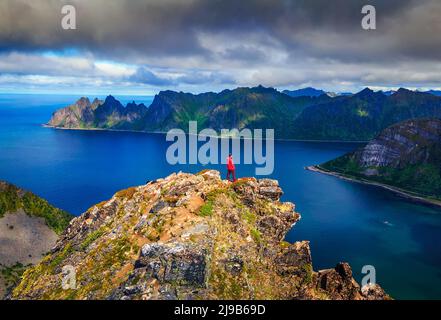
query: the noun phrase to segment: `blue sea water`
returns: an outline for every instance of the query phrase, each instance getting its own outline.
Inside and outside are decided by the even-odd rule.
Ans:
[[[377,281],[396,299],[441,299],[441,210],[431,208],[406,201],[384,190],[373,187],[349,182],[305,170],[305,166],[321,163],[357,148],[359,144],[277,141],[275,145],[275,171],[271,177],[279,180],[284,192],[283,200],[294,202],[303,219],[287,234],[287,241],[310,240],[315,270],[332,267],[340,261],[348,261],[353,267],[354,276],[360,281],[363,275],[360,271],[365,264],[375,266]],[[208,167],[198,166],[172,166],[167,163],[165,153],[169,144],[163,135],[125,132],[83,131],[59,130],[42,127],[41,124],[47,122],[52,112],[76,100],[79,96],[49,95],[0,95],[0,180],[6,180],[42,196],[56,206],[78,215],[94,204],[110,198],[116,191],[170,174],[177,171],[197,172]],[[250,165],[238,165],[238,176],[254,176],[254,167]],[[136,97],[136,102],[148,105],[153,97]],[[129,97],[116,97],[125,103],[134,100]],[[209,167],[223,171],[224,167],[219,165]]]

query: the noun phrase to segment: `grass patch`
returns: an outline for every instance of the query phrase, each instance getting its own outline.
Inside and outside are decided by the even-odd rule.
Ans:
[[[119,191],[114,195],[118,198],[125,198],[129,200],[132,199],[134,194],[136,193],[137,189],[136,187],[132,187],[124,190]]]
[[[53,270],[59,266],[73,251],[73,249],[70,243],[68,243],[64,248],[62,252],[61,252],[51,261],[49,266],[51,270]]]
[[[246,221],[250,224],[254,225],[256,221],[257,217],[256,214],[247,209],[244,209],[242,215],[243,219]]]
[[[260,244],[262,241],[262,236],[260,231],[254,228],[253,227],[250,231],[250,233],[252,237],[257,244]]]
[[[301,269],[305,276],[303,280],[305,284],[311,284],[313,280],[313,269],[311,264],[304,264],[301,268]]]
[[[200,216],[205,217],[212,216],[213,212],[213,201],[208,200],[204,205],[200,207],[198,214]]]
[[[80,246],[81,250],[85,251],[90,245],[104,234],[104,232],[103,228],[101,228],[89,234],[81,244]]]
[[[24,265],[20,263],[16,263],[15,265],[9,267],[5,266],[0,267],[0,272],[1,276],[4,280],[6,285],[8,288],[16,286],[20,281],[24,272],[29,266],[24,266]]]

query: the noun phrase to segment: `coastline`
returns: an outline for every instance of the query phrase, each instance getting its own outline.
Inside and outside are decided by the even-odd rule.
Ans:
[[[353,177],[320,168],[317,164],[316,166],[309,166],[305,167],[306,170],[323,174],[335,177],[344,180],[357,183],[379,187],[387,190],[392,192],[397,195],[411,201],[422,204],[427,205],[434,207],[441,208],[441,201],[436,200],[427,198],[421,195],[413,194],[410,192],[402,189],[378,182]]]
[[[152,131],[130,130],[116,129],[94,128],[69,128],[52,126],[47,124],[42,124],[41,126],[46,128],[50,128],[60,130],[88,131],[99,131],[122,132],[142,133],[147,134],[161,134],[165,135],[168,132],[160,131]],[[275,137],[274,141],[283,141],[304,142],[327,143],[368,143],[368,141],[346,140],[316,140],[298,139],[276,138]],[[186,136],[190,133],[186,132]],[[211,136],[206,136],[209,137]]]

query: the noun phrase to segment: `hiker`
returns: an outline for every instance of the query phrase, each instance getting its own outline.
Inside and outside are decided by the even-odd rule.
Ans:
[[[235,170],[235,166],[233,160],[232,154],[229,154],[228,158],[227,159],[227,180],[231,181],[230,178],[230,174],[232,174],[233,181],[231,182],[235,182],[236,181]]]

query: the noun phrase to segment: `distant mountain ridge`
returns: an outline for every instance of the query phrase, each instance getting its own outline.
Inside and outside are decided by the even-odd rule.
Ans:
[[[299,139],[322,140],[350,140],[367,141],[372,139],[384,129],[391,125],[408,119],[429,118],[441,119],[441,98],[427,93],[416,92],[401,88],[395,93],[388,96],[381,92],[375,92],[367,88],[352,96],[335,98],[326,103],[306,108],[294,122],[292,127],[296,128],[294,136]]]
[[[327,92],[317,89],[310,87],[305,88],[296,90],[285,90],[282,92],[292,97],[300,97],[304,96],[311,97],[316,97],[327,94]]]
[[[92,103],[86,98],[82,98],[72,105],[54,113],[48,125],[57,128],[130,130],[149,132],[166,132],[174,127],[188,130],[188,121],[198,121],[198,129],[211,128],[216,130],[236,128],[240,129],[249,128],[274,129],[276,138],[310,140],[368,141],[390,125],[405,120],[419,118],[441,118],[441,98],[431,94],[401,89],[395,92],[375,92],[367,88],[356,94],[331,97],[327,95],[292,97],[275,89],[259,86],[252,88],[239,88],[215,93],[211,92],[195,94],[171,91],[162,91],[157,94],[149,108],[142,104],[131,103],[124,107],[118,100],[111,96],[102,101],[95,99]]]

